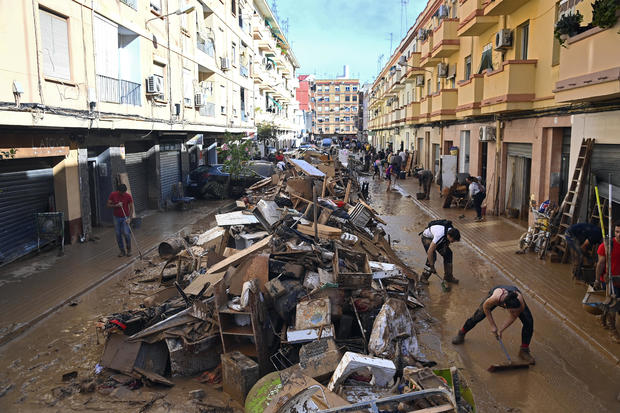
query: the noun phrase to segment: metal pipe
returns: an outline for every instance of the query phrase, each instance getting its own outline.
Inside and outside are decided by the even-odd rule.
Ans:
[[[612,175],[613,174],[609,173],[608,178],[609,185],[608,204],[608,247],[606,250],[606,260],[608,277],[607,278],[608,291],[610,295],[615,295],[615,289],[613,283],[611,267],[611,253],[612,251],[614,234],[612,232],[612,216],[613,218],[612,209]]]

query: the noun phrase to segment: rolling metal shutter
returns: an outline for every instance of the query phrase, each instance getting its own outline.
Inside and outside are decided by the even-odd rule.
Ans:
[[[618,164],[620,157],[620,145],[608,144],[595,144],[593,150],[591,162],[591,172],[596,176],[600,194],[606,198],[608,197],[609,178],[609,174],[612,174],[612,182],[613,187],[612,192],[613,202],[620,202],[620,176]]]
[[[169,151],[167,152],[160,152],[160,169],[161,191],[161,199],[163,204],[172,197],[173,192],[172,190],[173,186],[180,182],[180,151]]]
[[[54,194],[53,175],[53,170],[49,168],[0,174],[0,264],[9,262],[37,248],[37,235],[35,221],[35,213],[49,211],[50,196]]]
[[[146,152],[141,152],[139,153],[128,153],[125,157],[126,168],[131,189],[131,193],[134,200],[134,204],[135,212],[138,213],[147,209],[148,205],[148,194],[147,171]]]
[[[532,159],[532,144],[526,143],[507,143],[507,155],[510,156],[523,157]]]

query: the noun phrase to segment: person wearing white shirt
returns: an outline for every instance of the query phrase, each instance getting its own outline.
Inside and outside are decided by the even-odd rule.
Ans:
[[[459,280],[454,277],[453,272],[453,253],[449,246],[451,243],[460,241],[460,234],[459,230],[453,227],[451,221],[445,220],[438,220],[430,222],[426,229],[420,233],[421,237],[421,241],[427,253],[427,258],[425,270],[420,281],[423,283],[428,283],[428,279],[435,270],[435,264],[437,253],[442,256],[444,264],[444,281],[451,283],[458,284]]]
[[[479,183],[477,179],[471,176],[467,176],[466,180],[469,185],[469,195],[473,202],[476,212],[476,216],[475,221],[479,222],[483,220],[482,213],[482,203],[486,196],[486,191],[483,185]]]

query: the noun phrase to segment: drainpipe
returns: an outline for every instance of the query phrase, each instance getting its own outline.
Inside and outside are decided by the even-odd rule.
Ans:
[[[40,57],[38,25],[39,21],[37,17],[37,12],[39,9],[39,5],[37,0],[32,0],[33,18],[34,35],[36,50],[35,52],[37,64],[37,70],[38,90],[41,103],[44,107],[45,104],[43,96],[41,76],[41,70]]]
[[[493,211],[494,215],[499,215],[499,205],[500,183],[500,174],[501,156],[502,134],[501,121],[498,115],[496,118],[496,147],[495,162],[494,166],[495,170],[495,190],[494,209]]]

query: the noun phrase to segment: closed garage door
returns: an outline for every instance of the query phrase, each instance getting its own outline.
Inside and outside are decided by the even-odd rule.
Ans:
[[[0,264],[6,263],[31,251],[37,247],[37,238],[35,220],[36,213],[49,211],[50,199],[54,192],[52,168],[5,173],[0,173]]]
[[[148,194],[147,171],[146,152],[142,152],[138,153],[132,153],[126,154],[125,160],[126,164],[126,168],[131,189],[131,193],[134,200],[135,212],[138,213],[147,209],[148,207]]]
[[[611,182],[613,186],[612,192],[613,202],[620,203],[620,176],[618,164],[620,157],[620,145],[608,144],[595,144],[593,150],[591,164],[591,172],[595,175],[601,196],[607,199],[611,173]]]
[[[172,190],[173,186],[180,182],[180,151],[168,151],[166,152],[160,152],[160,171],[162,202],[164,204],[171,199],[173,193]]]

